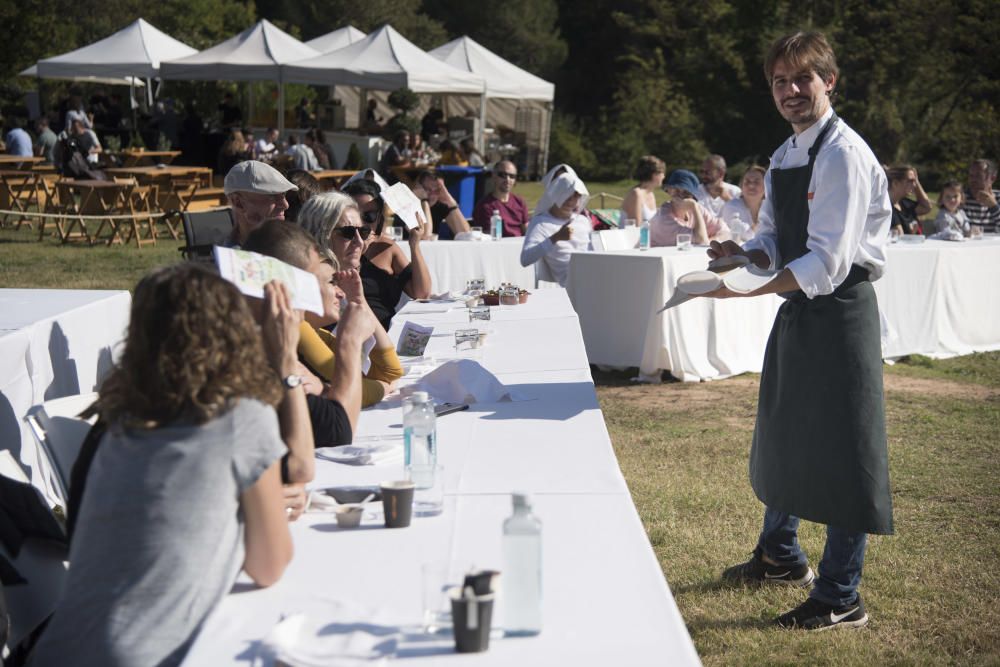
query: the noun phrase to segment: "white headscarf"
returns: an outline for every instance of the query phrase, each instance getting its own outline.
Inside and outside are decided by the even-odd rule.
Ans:
[[[581,198],[576,210],[578,212],[585,208],[589,196],[589,192],[582,180],[578,178],[573,170],[568,168],[566,172],[553,180],[547,175],[549,182],[535,209],[535,215],[548,214],[553,206],[560,206],[575,193],[581,194]]]
[[[373,181],[378,184],[381,193],[383,193],[391,187],[375,169],[365,169],[357,172],[339,187],[342,190],[350,183],[358,180],[367,178],[366,174],[371,173]]]

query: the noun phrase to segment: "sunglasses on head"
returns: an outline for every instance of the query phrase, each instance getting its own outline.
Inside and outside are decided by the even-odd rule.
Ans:
[[[372,232],[371,228],[352,226],[336,227],[333,232],[338,233],[344,240],[353,240],[356,234],[360,236],[361,240],[366,240]]]

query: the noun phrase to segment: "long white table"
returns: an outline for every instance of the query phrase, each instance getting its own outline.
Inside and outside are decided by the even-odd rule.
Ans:
[[[407,530],[383,530],[380,516],[367,516],[360,529],[338,529],[331,514],[308,513],[292,526],[296,554],[280,583],[266,590],[249,590],[244,578],[209,618],[186,659],[185,665],[253,664],[262,640],[283,616],[300,611],[328,621],[329,629],[374,622],[384,638],[395,640],[394,658],[419,660],[422,664],[545,665],[695,665],[700,663],[621,475],[596,398],[577,318],[563,289],[539,291],[524,305],[492,309],[493,320],[477,325],[490,331],[485,349],[459,355],[452,347],[454,329],[470,327],[465,308],[415,315],[413,303],[394,318],[394,335],[407,319],[436,327],[426,354],[440,361],[467,355],[475,358],[526,401],[473,405],[470,410],[442,417],[438,422],[439,461],[446,467],[445,511],[437,517],[417,518]],[[543,525],[544,629],[536,638],[494,638],[487,653],[456,655],[450,634],[427,635],[419,631],[422,610],[421,567],[426,562],[446,563],[451,581],[458,582],[471,567],[501,569],[501,523],[510,513],[510,492],[528,491]],[[351,467],[319,459],[314,487],[373,484],[402,476],[401,465]],[[399,434],[401,428],[398,398],[363,412],[358,437]],[[494,618],[502,625],[503,603],[499,601]]]
[[[621,367],[638,367],[643,375],[654,376],[664,369],[685,382],[720,378],[761,369],[766,341],[781,300],[778,296],[723,300],[695,299],[657,315],[655,311],[672,295],[678,276],[708,265],[704,247],[683,251],[667,248],[574,254],[566,287],[579,316],[590,363]],[[886,276],[874,283],[884,324],[883,353],[887,359],[912,354],[943,357],[1000,349],[1000,299],[995,298],[1000,282],[1000,238],[990,237],[981,241],[953,242],[897,243],[889,246]]]
[[[93,391],[111,366],[116,345],[122,340],[128,323],[131,299],[128,291],[23,289],[0,289],[0,447],[10,450],[25,466],[29,476],[36,469],[34,440],[24,420],[31,407],[55,398]]]
[[[488,289],[496,288],[502,282],[509,282],[527,289],[532,289],[535,285],[534,267],[521,267],[520,256],[523,239],[519,237],[509,237],[498,241],[425,241],[420,244],[421,252],[426,260],[432,279],[433,291],[438,294],[447,291],[463,291],[469,279],[484,278]],[[407,257],[410,251],[408,243],[399,243]]]

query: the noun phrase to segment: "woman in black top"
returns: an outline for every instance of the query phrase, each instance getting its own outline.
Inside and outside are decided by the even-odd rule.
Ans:
[[[922,228],[919,217],[930,213],[932,206],[919,181],[916,169],[908,165],[890,167],[887,171],[890,198],[893,207],[891,229],[894,234],[923,234]],[[912,194],[916,196],[915,200],[908,197]]]

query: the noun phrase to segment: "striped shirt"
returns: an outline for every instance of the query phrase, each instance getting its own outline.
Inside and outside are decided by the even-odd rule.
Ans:
[[[990,208],[978,202],[970,191],[966,190],[964,194],[964,198],[963,209],[971,225],[980,225],[988,228],[994,231],[1000,231],[1000,203]],[[992,192],[994,197],[1000,202],[1000,190],[993,189]]]

